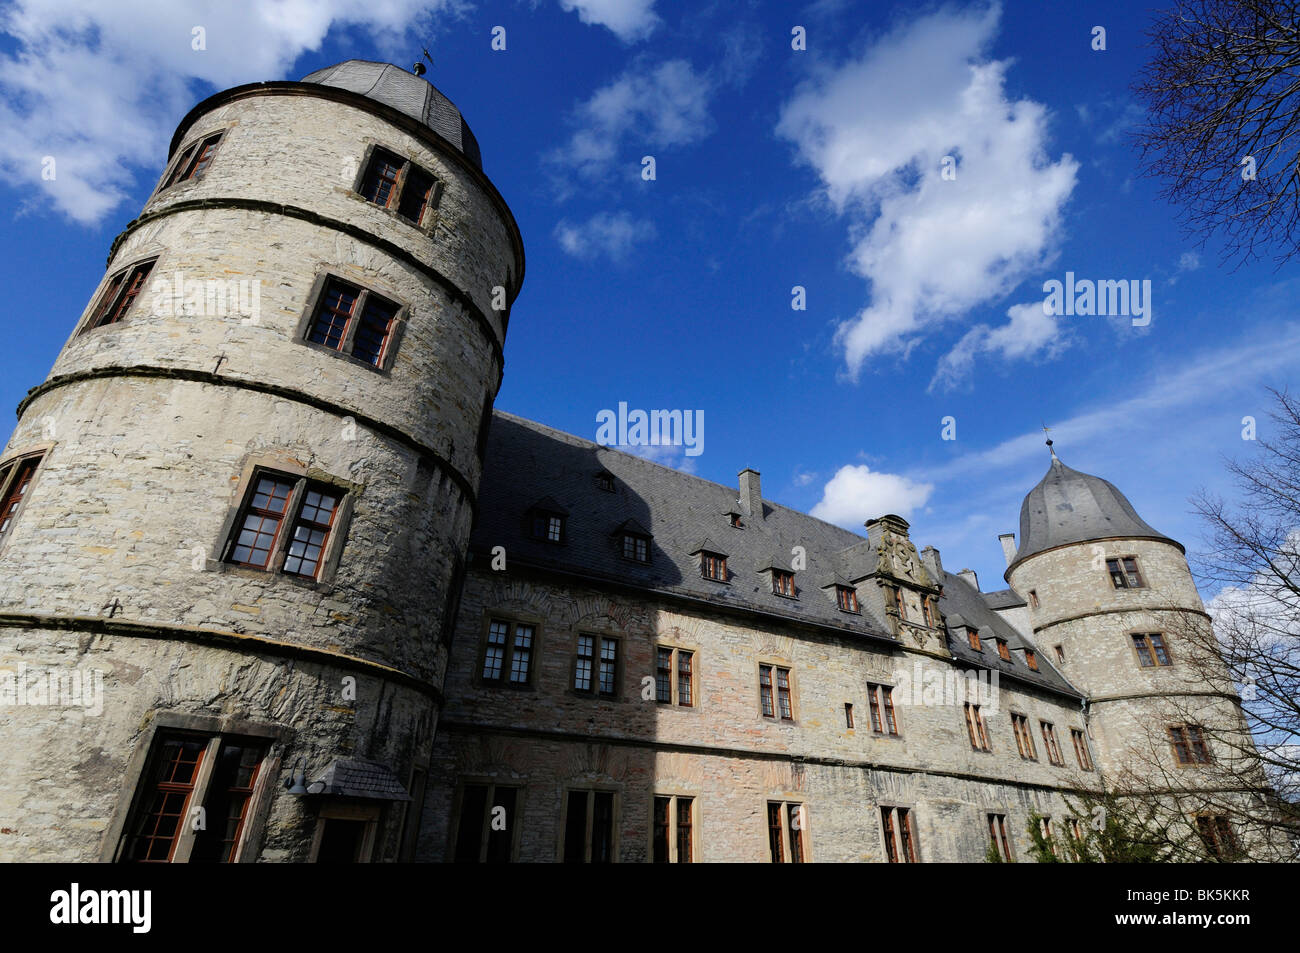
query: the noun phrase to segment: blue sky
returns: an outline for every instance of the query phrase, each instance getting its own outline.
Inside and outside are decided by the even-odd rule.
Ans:
[[[660,0],[545,0],[468,4],[370,0],[223,4],[14,0],[0,14],[0,162],[5,206],[0,265],[9,293],[0,366],[0,405],[11,407],[43,378],[102,275],[111,239],[133,218],[156,182],[173,128],[193,104],[219,89],[254,80],[291,79],[350,56],[410,65],[428,43],[436,61],[427,77],[461,108],[481,144],[485,169],[517,215],[529,259],[525,286],[512,315],[499,408],[593,439],[602,408],[669,408],[704,411],[704,453],[691,458],[670,447],[655,458],[731,486],[744,465],[762,470],[765,497],[851,527],[889,510],[906,516],[918,545],[937,545],[949,568],[974,567],[985,589],[1002,587],[998,533],[1017,530],[1020,500],[1049,464],[1040,426],[1047,423],[1064,462],[1116,482],[1152,526],[1196,548],[1202,531],[1187,501],[1199,487],[1229,491],[1221,456],[1249,457],[1241,419],[1253,415],[1268,436],[1266,385],[1285,387],[1300,356],[1296,277],[1268,262],[1238,266],[1185,238],[1125,136],[1141,118],[1128,88],[1142,63],[1150,13],[1130,3],[958,5],[870,2],[670,4]],[[1150,280],[1152,311],[1147,327],[1119,317],[1043,315],[1043,283],[1070,271],[1081,278]],[[793,286],[806,288],[807,310],[791,309]],[[493,27],[505,27],[506,50],[491,50]],[[56,179],[42,180],[42,157],[56,158]],[[805,27],[806,50],[791,49],[793,27]],[[1106,28],[1106,50],[1093,50],[1093,26]],[[641,178],[645,155],[655,157],[656,179]],[[203,26],[206,50],[192,49],[193,27]],[[956,178],[942,177],[943,156],[954,157]],[[946,416],[955,419],[955,440],[941,439]]]

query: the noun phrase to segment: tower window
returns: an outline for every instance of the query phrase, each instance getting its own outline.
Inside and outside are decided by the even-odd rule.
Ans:
[[[1036,590],[1030,590],[1028,594],[1028,601],[1031,608],[1036,609],[1040,607],[1039,599]]]
[[[391,357],[395,349],[396,336],[404,310],[401,306],[368,290],[329,276],[324,282],[315,306],[311,309],[303,337],[307,342],[349,356],[366,365],[381,369],[391,366]]]
[[[1145,588],[1145,583],[1139,570],[1136,557],[1123,557],[1107,560],[1107,568],[1113,585],[1115,589],[1136,588]]]
[[[160,191],[164,190],[184,181],[200,179],[212,162],[223,133],[213,134],[191,143],[183,150],[164,181]]]
[[[836,595],[838,608],[843,611],[854,613],[860,612],[856,589],[852,587],[840,585],[836,585]]]
[[[122,321],[127,315],[143,290],[157,258],[135,264],[115,274],[111,277],[96,304],[89,319],[82,329],[82,333],[97,328]]]
[[[1062,644],[1058,644],[1054,646],[1054,650],[1058,663],[1064,664],[1065,660],[1065,652]]]
[[[0,540],[5,537],[18,513],[42,459],[42,453],[19,459],[17,462],[0,467],[0,526]]]
[[[332,551],[331,541],[337,533],[344,491],[328,485],[266,470],[257,470],[250,482],[248,493],[226,546],[225,561],[232,564],[318,580],[327,556]]]
[[[846,725],[847,729],[854,729],[854,716],[852,703],[845,702],[844,706]]]
[[[1162,667],[1171,665],[1171,660],[1162,635],[1158,633],[1132,634],[1131,639],[1141,667]]]
[[[251,810],[251,804],[268,744],[263,740],[162,731],[153,741],[137,807],[128,824],[120,859],[129,862],[233,862],[238,859],[240,844]],[[189,823],[201,804],[207,823],[200,829]]]
[[[1202,728],[1194,725],[1170,726],[1168,730],[1177,763],[1183,765],[1210,763],[1211,759]]]
[[[416,226],[423,226],[430,209],[435,205],[438,193],[438,183],[434,176],[414,163],[385,149],[376,147],[372,151],[357,190],[365,199],[383,208],[392,210]]]

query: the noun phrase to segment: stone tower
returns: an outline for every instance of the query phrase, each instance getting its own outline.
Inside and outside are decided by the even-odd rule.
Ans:
[[[26,396],[0,463],[0,676],[18,701],[0,737],[2,860],[377,860],[410,856],[438,712],[452,615],[472,519],[492,401],[501,383],[506,323],[525,271],[521,235],[507,206],[482,170],[477,144],[457,109],[425,80],[388,64],[348,61],[293,82],[256,83],[220,92],[197,105],[179,124],[159,186],[109,251],[106,273],[45,381]]]
[[[1218,655],[1206,656],[1203,639],[1210,623],[1186,560],[1184,546],[1149,526],[1114,484],[1063,465],[1053,450],[1049,471],[1024,499],[1021,511],[1019,547],[1013,551],[1004,536],[1009,565],[1004,578],[1028,602],[1034,638],[1073,684],[1087,694],[1087,723],[1103,779],[1111,790],[1165,788],[1208,789],[1231,777],[1242,746],[1251,744],[1232,681]]]

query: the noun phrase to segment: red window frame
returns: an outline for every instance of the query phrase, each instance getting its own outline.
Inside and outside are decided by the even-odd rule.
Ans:
[[[794,573],[778,569],[772,569],[772,583],[773,593],[781,596],[794,598]]]
[[[87,331],[123,321],[142,292],[157,258],[134,263],[111,277],[83,331]]]
[[[293,494],[295,482],[278,474],[258,471],[250,483],[249,498],[237,523],[235,540],[231,547],[228,561],[234,564],[256,569],[268,569],[277,546]],[[259,552],[263,553],[260,559],[246,558],[255,556]],[[247,550],[245,557],[241,557],[240,550]]]
[[[1093,766],[1090,754],[1087,747],[1086,738],[1083,731],[1079,729],[1071,728],[1071,736],[1079,765],[1082,770],[1093,770]]]
[[[773,665],[759,665],[759,679],[761,710],[764,717],[775,718],[775,704],[773,690]]]
[[[4,488],[5,478],[12,473],[13,477],[0,505],[0,540],[7,533],[15,520],[41,462],[45,454],[39,454],[18,459],[11,465],[0,469],[0,488]]]
[[[1036,653],[1030,650],[1026,650],[1025,655],[1027,666],[1034,671],[1039,671],[1038,667]]]
[[[390,209],[416,226],[422,227],[438,184],[437,177],[408,159],[386,149],[376,147],[372,151],[357,191],[366,200],[382,208]]]
[[[1191,725],[1169,726],[1169,733],[1177,762],[1181,765],[1206,764],[1212,762],[1205,740],[1203,731],[1199,726]]]
[[[1056,737],[1053,723],[1049,723],[1040,719],[1040,729],[1046,746],[1049,762],[1054,765],[1063,766],[1064,762]]]
[[[986,728],[979,705],[965,702],[964,707],[969,739],[974,750],[987,751],[991,750]]]
[[[846,586],[836,585],[838,607],[843,611],[856,613],[860,612],[856,589]]]
[[[215,133],[195,141],[184,149],[160,191],[184,181],[200,178],[210,164],[224,133]]]
[[[401,305],[370,290],[329,275],[325,280],[307,323],[304,340],[329,350],[344,354],[365,365],[383,370],[391,351],[396,327],[403,309]]]
[[[1002,814],[989,813],[988,817],[991,841],[995,849],[999,851],[1005,862],[1009,862],[1013,860],[1006,830],[1006,816]]]
[[[701,573],[704,578],[716,581],[727,581],[726,557],[719,554],[704,552],[701,555]]]
[[[1000,658],[1007,661],[1011,661],[1009,646],[1006,640],[1000,639],[995,639],[997,646],[998,654]]]

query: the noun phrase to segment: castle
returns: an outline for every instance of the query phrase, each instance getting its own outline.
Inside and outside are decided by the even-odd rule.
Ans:
[[[983,592],[972,572],[948,572],[934,548],[916,549],[904,519],[884,513],[854,534],[764,499],[758,471],[741,470],[737,487],[720,486],[493,409],[510,312],[524,277],[524,246],[509,208],[482,170],[478,145],[457,108],[422,78],[390,65],[351,60],[292,81],[250,84],[212,95],[182,119],[156,192],[111,246],[106,274],[45,381],[28,393],[0,462],[0,668],[10,692],[0,750],[0,859],[80,861],[973,861],[1028,858],[1028,818],[1070,835],[1069,792],[1113,790],[1153,755],[1195,786],[1204,766],[1227,757],[1186,713],[1187,700],[1220,720],[1240,719],[1236,696],[1189,687],[1177,626],[1207,621],[1181,546],[1146,524],[1116,487],[1056,459],[1023,504],[1018,538],[1003,536],[1009,588]],[[1227,852],[1236,836],[1226,816],[1187,817],[1211,852]]]

